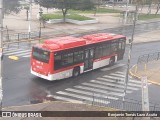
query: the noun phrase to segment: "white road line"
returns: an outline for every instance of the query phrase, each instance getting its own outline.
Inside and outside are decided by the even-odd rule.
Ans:
[[[114,87],[117,88],[121,88],[123,91],[124,87],[124,86],[116,84],[105,82],[97,81],[95,80],[91,80],[91,82],[100,84],[105,85],[113,86],[114,89]],[[128,85],[127,89],[132,90],[138,90],[136,88],[130,87]],[[131,91],[127,91],[130,92],[131,94]]]
[[[94,92],[88,92],[80,90],[69,88],[65,89],[66,90],[72,92],[83,94],[87,95],[92,96],[100,97],[110,99],[118,100],[118,98],[117,97],[113,97],[102,94],[92,93]]]
[[[28,55],[32,54],[29,52],[24,53],[16,54],[16,56],[19,56]]]
[[[125,66],[125,64],[118,64],[111,67],[103,68],[102,67],[101,71],[106,71],[110,70],[123,66]]]
[[[102,89],[105,89],[109,91],[116,92],[116,93],[119,92],[120,93],[121,91],[121,94],[124,90],[120,88],[114,88],[114,86],[108,86],[100,85],[92,83],[81,83],[84,85],[91,86],[89,87],[94,87]],[[130,93],[132,92],[127,90],[127,94],[129,92]]]
[[[85,90],[88,90],[94,92],[92,91],[105,94],[115,96],[123,96],[123,93],[117,93],[108,91],[95,88],[91,87],[79,86],[75,86],[73,87]]]
[[[25,50],[23,49],[11,48],[10,49],[4,50],[3,53],[7,53],[14,52],[22,50]]]
[[[125,75],[126,74],[121,74],[111,73],[110,75],[116,76],[119,77],[123,77],[124,79]],[[129,75],[129,77],[130,77],[130,76]]]
[[[126,72],[125,71],[123,72],[119,71],[114,73],[120,74],[124,74],[125,76]]]
[[[32,54],[23,56],[21,57],[30,57],[31,55]]]
[[[115,84],[119,84],[124,85],[124,79],[123,81],[119,79],[118,81],[111,79],[102,78],[98,78],[96,79],[108,82]],[[140,84],[136,84],[128,82],[128,86],[129,85],[128,87],[129,89],[138,90],[139,86],[140,87],[142,86]],[[130,85],[132,87],[129,87]],[[138,88],[135,88],[136,87]]]
[[[122,79],[123,80],[122,78],[118,77],[111,76],[107,75],[102,76],[109,79],[120,80]],[[128,81],[133,82],[139,84],[142,82],[140,81],[131,79]]]
[[[73,99],[69,98],[56,95],[53,95],[55,99],[66,101],[74,103],[82,103],[84,102],[80,101]]]
[[[84,96],[71,93],[60,91],[55,93],[63,95],[77,98],[82,100],[83,102],[83,100],[94,101],[100,101],[102,103],[103,102],[105,104],[109,104],[111,102],[107,101],[103,101],[100,99],[99,99],[92,97],[88,97]]]
[[[24,51],[12,52],[5,54],[6,55],[10,55],[19,53],[23,53],[28,51],[32,51],[30,50],[22,50]]]

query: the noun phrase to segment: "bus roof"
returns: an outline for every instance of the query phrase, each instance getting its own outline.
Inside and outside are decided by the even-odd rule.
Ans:
[[[42,45],[43,48],[48,49],[52,51],[54,51],[66,49],[82,46],[84,45],[96,43],[104,41],[108,41],[124,37],[126,36],[120,35],[109,33],[98,33],[96,34],[86,35],[79,38],[71,37],[72,36],[61,37],[47,40],[46,39]]]
[[[90,44],[104,41],[108,41],[123,37],[126,37],[122,35],[119,35],[111,33],[100,33],[96,34],[86,35],[81,38],[86,39],[87,44]]]
[[[65,49],[81,46],[86,45],[86,40],[81,38],[77,38],[69,36],[65,37],[61,37],[53,39],[47,40],[43,43],[43,47],[51,50],[56,50]]]

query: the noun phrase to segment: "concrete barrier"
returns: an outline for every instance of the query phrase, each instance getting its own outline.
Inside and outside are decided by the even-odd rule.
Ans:
[[[79,25],[83,25],[88,24],[98,23],[98,20],[96,19],[90,20],[86,20],[82,21],[70,19],[66,19],[66,22],[75,24]],[[62,23],[63,21],[63,19],[50,19],[49,21],[45,21],[50,24],[51,23]]]
[[[62,23],[63,21],[63,19],[51,19],[45,22],[49,23]]]

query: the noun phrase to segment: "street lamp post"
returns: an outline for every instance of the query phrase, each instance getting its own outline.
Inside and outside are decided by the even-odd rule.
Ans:
[[[39,38],[41,38],[41,24],[43,11],[40,7],[39,16],[40,25],[39,28],[40,26],[39,33]]]
[[[133,22],[134,20],[133,25],[133,29],[131,39],[129,39],[129,42],[130,46],[128,56],[127,69],[125,78],[124,87],[124,93],[123,98],[122,109],[124,109],[124,105],[127,88],[128,82],[129,75],[128,77],[129,73],[129,69],[131,57],[132,46],[134,37],[136,22],[137,16],[137,12],[138,8],[136,4],[136,9],[134,15],[134,16],[133,20],[134,18]]]
[[[2,83],[2,64],[3,50],[3,0],[0,0],[0,109],[2,112],[2,100],[3,96]]]
[[[126,7],[125,14],[124,18],[125,16],[124,20],[124,24],[128,23],[127,22],[128,17],[127,19],[128,16],[128,13],[129,9],[128,11],[129,0],[126,0]]]
[[[31,23],[32,17],[31,19],[32,13],[32,0],[29,0],[29,16],[28,17],[29,21],[28,28],[29,37],[30,39],[31,27]]]

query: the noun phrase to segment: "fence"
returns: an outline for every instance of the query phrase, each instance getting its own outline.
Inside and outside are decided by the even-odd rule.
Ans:
[[[22,39],[34,38],[41,37],[41,33],[38,31],[39,32],[35,31],[32,31],[34,32],[26,33],[22,33],[12,34],[8,34],[3,36],[3,41],[8,42],[13,41],[17,41],[15,40],[20,41]]]
[[[157,60],[159,60],[160,58],[160,52],[156,52],[156,53],[147,54],[140,56],[139,57],[137,63],[138,64],[145,63],[145,64],[152,61]]]
[[[92,101],[86,100],[82,101],[85,103],[98,106],[109,107],[121,110],[132,111],[142,111],[142,102],[137,100],[132,99],[128,99],[126,98],[124,102],[122,99],[114,100],[107,98],[98,97],[93,95],[93,97]],[[150,111],[160,111],[160,104],[158,104],[150,103],[149,105]]]

